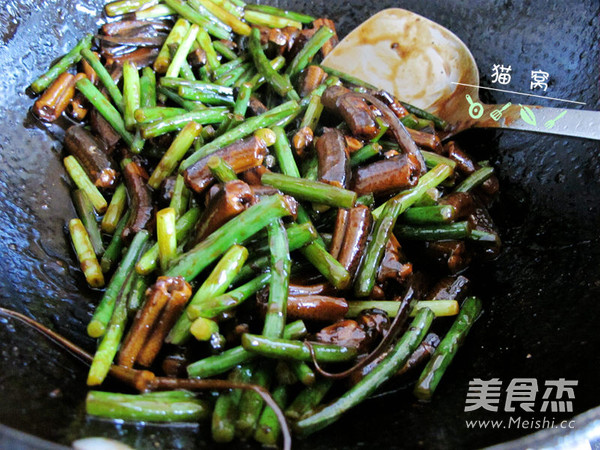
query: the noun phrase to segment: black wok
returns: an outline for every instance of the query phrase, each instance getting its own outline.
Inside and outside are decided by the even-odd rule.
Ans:
[[[502,412],[463,412],[469,380],[499,378],[506,386],[513,378],[535,378],[540,383],[561,378],[578,381],[572,413],[512,413],[528,418],[568,419],[600,405],[600,334],[598,330],[600,287],[600,160],[598,142],[513,132],[470,131],[459,138],[480,159],[490,158],[498,171],[502,185],[501,199],[493,211],[506,245],[500,258],[471,272],[486,309],[429,405],[417,403],[406,386],[396,386],[396,391],[369,401],[308,441],[299,441],[296,448],[473,448],[505,442],[533,432],[529,429],[466,428],[465,419],[509,419]],[[90,350],[94,344],[85,334],[85,325],[100,294],[85,287],[82,276],[73,265],[73,257],[64,232],[65,221],[74,215],[61,162],[61,127],[40,125],[27,114],[32,101],[23,93],[28,84],[86,31],[96,30],[102,0],[52,1],[9,0],[0,2],[0,265],[0,304],[33,317]],[[552,74],[548,95],[586,102],[586,109],[599,109],[599,10],[597,1],[384,1],[376,2],[354,1],[283,1],[278,4],[334,19],[342,35],[380,8],[397,6],[413,10],[454,31],[471,49],[482,74],[482,84],[489,86],[492,64],[512,65],[511,89],[529,93],[530,71],[540,69]],[[86,367],[22,325],[0,318],[0,424],[63,445],[83,436],[101,435],[116,438],[138,448],[212,446],[205,428],[121,425],[84,417]],[[0,438],[1,448],[56,448],[2,426]],[[594,421],[600,419],[600,408],[576,418],[570,438],[590,439],[599,432]],[[524,102],[524,98],[482,91],[485,103]],[[558,429],[546,432],[528,445],[552,442],[567,431]],[[562,106],[540,100],[539,105]]]

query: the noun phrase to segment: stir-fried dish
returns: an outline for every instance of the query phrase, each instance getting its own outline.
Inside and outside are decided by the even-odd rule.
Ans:
[[[488,162],[476,162],[454,141],[442,141],[451,124],[348,75],[319,64],[338,42],[333,21],[238,0],[124,0],[105,5],[111,19],[95,34],[86,36],[30,87],[38,95],[32,113],[47,123],[67,116],[64,165],[73,185],[72,198],[78,215],[67,223],[70,239],[88,285],[103,292],[86,329],[99,342],[88,375],[87,414],[117,419],[166,422],[212,420],[212,436],[216,442],[253,439],[265,445],[289,444],[288,424],[299,437],[322,429],[375,392],[384,383],[413,383],[416,398],[429,400],[482,308],[480,299],[469,295],[470,281],[463,275],[469,265],[497,255],[501,242],[487,210],[498,191],[498,182]],[[109,375],[140,392],[135,395],[97,390]]]

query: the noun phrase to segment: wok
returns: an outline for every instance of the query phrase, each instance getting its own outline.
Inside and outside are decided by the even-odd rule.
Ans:
[[[529,429],[466,428],[465,419],[507,419],[510,414],[483,411],[463,412],[469,380],[499,378],[506,385],[514,378],[536,378],[541,388],[546,380],[578,380],[572,413],[512,413],[528,418],[568,419],[589,410],[588,415],[575,417],[575,430],[550,430],[508,447],[553,445],[563,438],[593,440],[599,433],[600,405],[600,336],[597,319],[600,315],[600,249],[597,238],[600,227],[600,144],[580,139],[478,130],[461,134],[460,141],[480,159],[490,159],[498,171],[503,192],[493,212],[506,245],[500,258],[470,272],[478,293],[485,300],[485,310],[429,404],[418,404],[405,385],[390,386],[395,391],[370,400],[335,424],[306,441],[297,442],[297,448],[325,449],[376,448],[471,448],[503,443],[533,432]],[[0,119],[0,304],[27,314],[90,350],[94,343],[85,334],[85,325],[101,293],[88,290],[73,263],[73,256],[64,231],[65,221],[74,215],[60,158],[62,128],[38,124],[27,112],[32,102],[24,93],[26,86],[86,31],[97,29],[102,0],[66,1],[5,0],[0,2]],[[587,102],[585,109],[599,109],[598,81],[600,73],[598,3],[591,0],[577,2],[543,1],[384,1],[377,2],[351,1],[281,1],[278,5],[333,18],[341,36],[379,9],[396,6],[415,11],[454,31],[470,48],[482,72],[482,84],[490,87],[492,64],[512,65],[511,89],[529,93],[530,71],[541,69],[551,74],[548,96]],[[55,444],[36,440],[33,436],[66,445],[78,437],[100,435],[116,438],[137,448],[213,446],[206,428],[126,425],[84,417],[86,367],[22,325],[1,319],[0,332],[0,448],[55,448]],[[484,103],[520,102],[523,98],[483,90]],[[557,106],[549,101],[539,100],[540,105]]]

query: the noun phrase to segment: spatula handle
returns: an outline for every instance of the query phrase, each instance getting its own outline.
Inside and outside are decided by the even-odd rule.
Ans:
[[[600,111],[545,107],[530,106],[522,105],[512,105],[511,109],[514,120],[508,119],[503,119],[498,122],[498,127],[504,129],[520,130],[559,135],[577,137],[600,140]],[[487,126],[484,122],[475,124],[478,127],[484,127],[489,126],[489,120]],[[497,105],[494,109],[500,109],[503,105]],[[487,104],[486,109],[491,108]]]

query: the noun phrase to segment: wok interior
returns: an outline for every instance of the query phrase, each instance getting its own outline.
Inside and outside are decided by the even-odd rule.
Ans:
[[[597,327],[600,251],[596,241],[600,219],[600,166],[597,142],[523,134],[474,131],[461,137],[462,144],[481,159],[490,158],[501,178],[502,194],[493,212],[506,246],[498,261],[471,273],[478,294],[485,300],[485,312],[446,375],[431,404],[418,404],[405,386],[387,386],[399,391],[368,401],[333,426],[298,444],[296,448],[355,448],[362,444],[373,448],[424,447],[433,448],[482,447],[530,433],[527,429],[466,429],[465,419],[505,419],[503,413],[463,412],[469,379],[498,377],[506,384],[516,377],[537,378],[539,382],[561,378],[578,380],[573,415],[598,406],[600,368]],[[58,54],[67,50],[84,33],[95,29],[102,2],[58,2],[17,2],[0,17],[3,43],[0,52],[2,67],[10,68],[0,79],[2,129],[0,135],[0,269],[0,296],[2,305],[28,314],[90,350],[94,344],[85,334],[85,326],[100,295],[85,288],[81,274],[75,269],[63,226],[73,213],[60,159],[60,128],[37,125],[26,113],[31,103],[23,90]],[[596,4],[591,1],[581,2],[576,9],[557,1],[549,9],[517,4],[437,1],[425,2],[406,1],[400,6],[422,14],[456,33],[470,47],[481,70],[484,83],[489,83],[492,64],[512,64],[511,87],[525,92],[529,87],[530,70],[543,69],[552,73],[552,96],[584,101],[589,109],[598,109],[599,48]],[[0,383],[0,423],[67,445],[76,437],[98,435],[117,438],[137,448],[212,446],[207,430],[190,427],[120,425],[84,417],[86,367],[23,327],[1,319],[2,379]],[[277,5],[333,18],[342,36],[375,11],[369,2],[327,2],[281,1]],[[515,98],[484,94],[483,101],[502,103]],[[390,0],[376,4],[379,9],[395,6]]]

